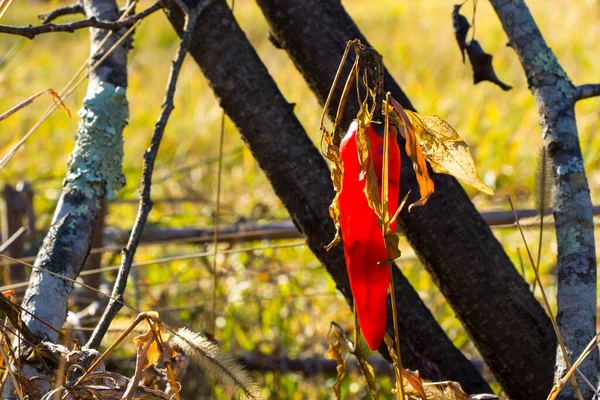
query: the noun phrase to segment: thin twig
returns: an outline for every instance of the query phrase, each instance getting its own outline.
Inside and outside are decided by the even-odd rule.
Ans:
[[[587,84],[583,85],[576,86],[576,101],[577,101],[598,96],[600,96],[600,84]]]
[[[153,206],[151,195],[152,176],[156,158],[169,116],[174,108],[173,101],[179,74],[184,59],[190,45],[197,19],[205,6],[211,2],[206,1],[186,15],[183,36],[177,55],[172,65],[168,81],[166,93],[162,111],[154,130],[150,145],[144,155],[143,170],[141,182],[141,194],[140,205],[128,244],[122,251],[122,261],[109,304],[95,330],[87,344],[89,348],[97,349],[113,319],[121,308],[123,296],[126,286],[128,277],[133,263],[133,259],[149,214]]]
[[[29,228],[24,226],[23,226],[17,230],[13,235],[0,246],[0,253],[2,253],[8,249],[18,238],[24,234],[28,234],[29,232]]]
[[[138,21],[146,17],[160,9],[164,8],[166,3],[165,0],[160,0],[153,5],[139,13],[121,20],[115,21],[102,21],[92,17],[88,19],[64,24],[47,24],[36,26],[21,27],[15,26],[0,25],[0,33],[4,33],[23,36],[33,40],[37,35],[55,32],[67,32],[72,33],[79,29],[88,28],[95,28],[111,30],[117,30],[125,27],[129,27]]]
[[[69,15],[80,14],[84,14],[84,9],[80,2],[74,4],[57,8],[57,9],[50,11],[46,13],[42,13],[38,15],[38,18],[41,19],[43,24],[47,24],[59,17]]]

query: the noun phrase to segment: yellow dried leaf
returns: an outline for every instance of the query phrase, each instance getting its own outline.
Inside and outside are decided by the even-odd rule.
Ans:
[[[156,340],[156,337],[151,328],[148,331],[142,335],[134,337],[134,343],[139,357],[145,357],[145,361],[143,365],[143,370],[156,363],[161,359],[161,347]],[[162,328],[156,330],[156,332],[160,332],[162,338],[162,342],[168,341],[170,333]],[[173,351],[173,357],[175,354]]]
[[[428,116],[415,113],[405,109],[405,112],[414,127],[414,131],[424,156],[429,162],[433,170],[438,173],[450,174],[463,182],[476,188],[486,194],[493,195],[494,191],[490,187],[483,183],[477,173],[473,159],[467,145],[447,122],[435,115]]]

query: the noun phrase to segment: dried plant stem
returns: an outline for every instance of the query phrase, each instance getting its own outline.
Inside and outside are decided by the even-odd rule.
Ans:
[[[557,325],[556,320],[551,308],[543,286],[540,279],[539,273],[528,245],[522,228],[520,224],[519,219],[516,213],[516,210],[512,202],[510,195],[507,195],[507,199],[514,215],[515,220],[523,241],[528,256],[532,267],[534,271],[536,280],[540,288],[543,300],[543,303],[550,318],[562,353],[566,364],[569,369],[572,367],[565,345]],[[571,376],[571,382],[578,399],[583,400],[583,397],[577,383],[575,377]]]
[[[386,255],[390,255],[387,246],[387,241],[385,241],[385,234],[389,227],[390,222],[389,213],[389,201],[388,199],[389,189],[389,108],[391,94],[388,92],[386,95],[384,127],[384,144],[382,180],[382,195],[383,235],[384,242],[386,249]],[[393,276],[393,262],[388,264],[390,279],[390,290],[393,319],[396,352],[398,363],[396,366],[399,370],[397,374],[396,389],[399,400],[405,400],[403,377],[403,368],[401,359],[400,338],[398,327],[398,323],[396,301],[395,290]]]
[[[390,274],[390,289],[392,309],[393,320],[394,328],[396,353],[398,361],[398,365],[396,366],[399,370],[399,373],[397,375],[397,386],[398,399],[405,400],[403,378],[403,367],[401,359],[400,340],[398,326],[398,322],[396,304],[395,290],[392,271],[393,269],[393,264],[389,264]]]
[[[8,357],[8,356],[4,350],[3,346],[0,346],[0,353],[6,366],[6,370],[7,370],[10,376],[12,381],[20,400],[24,400],[25,399],[23,394],[22,385],[20,385],[20,381],[15,375],[10,366],[10,361]]]
[[[216,299],[218,279],[217,278],[217,264],[218,242],[218,229],[220,209],[221,180],[222,176],[222,165],[223,153],[224,135],[225,113],[224,111],[222,113],[219,144],[219,150],[217,172],[216,204],[215,206],[214,223],[213,250],[213,261],[212,265],[213,279],[212,306],[211,318],[212,332],[214,337],[216,334]]]
[[[578,367],[583,361],[591,352],[598,343],[598,341],[600,338],[600,331],[591,341],[566,374],[556,383],[547,399],[549,400],[553,400],[557,397],[560,392],[562,388],[566,383],[568,379],[571,379],[572,375],[576,371]],[[596,392],[597,391],[594,387],[593,391]],[[584,375],[580,373],[580,377]]]

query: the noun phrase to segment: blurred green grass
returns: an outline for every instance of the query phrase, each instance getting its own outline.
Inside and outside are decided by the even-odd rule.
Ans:
[[[512,194],[518,208],[533,208],[534,173],[540,138],[539,118],[517,56],[506,44],[506,37],[489,3],[479,2],[475,33],[485,50],[493,55],[497,74],[514,89],[506,93],[486,82],[474,86],[469,65],[463,65],[453,34],[451,20],[452,3],[444,0],[370,2],[347,0],[343,4],[373,46],[380,51],[389,70],[421,113],[438,114],[452,124],[471,147],[481,177],[498,192],[492,199],[465,187],[479,210],[506,209],[505,194]],[[292,249],[273,249],[218,258],[220,268],[228,274],[219,280],[219,337],[225,348],[234,352],[259,350],[266,353],[296,357],[326,354],[329,322],[334,319],[350,329],[353,317],[329,277],[305,246]],[[150,216],[151,222],[172,226],[210,226],[213,222],[219,131],[222,111],[194,61],[187,59],[182,70],[173,112],[160,151],[155,176],[165,178],[153,186],[153,198],[194,197],[198,201],[181,204],[157,204]],[[117,196],[122,199],[136,198],[142,157],[159,112],[170,64],[179,42],[163,13],[150,15],[138,28],[129,64],[130,123],[125,132],[125,159],[127,186]],[[32,41],[4,35],[0,43],[0,57],[20,43],[19,51],[0,70],[0,110],[6,110],[37,91],[51,87],[59,91],[89,54],[88,33],[82,30],[72,34],[60,33],[41,36]],[[142,310],[176,306],[161,313],[167,321],[200,330],[209,328],[211,287],[210,259],[151,266],[139,271],[138,280],[127,289],[131,304],[136,291]],[[596,82],[600,55],[594,46],[600,30],[600,1],[574,0],[567,7],[560,1],[532,0],[527,1],[549,45],[576,84]],[[39,229],[47,227],[60,190],[78,121],[57,111],[31,138],[0,175],[2,182],[30,181],[34,184]],[[232,125],[227,119],[220,223],[230,223],[242,216],[258,222],[286,218],[287,214]],[[288,101],[297,104],[295,112],[313,141],[319,141],[318,120],[322,109],[284,51],[275,49],[267,39],[268,27],[254,1],[236,1],[235,15]],[[402,262],[403,270],[453,341],[471,357],[478,356],[452,311],[417,261]],[[582,101],[577,106],[578,127],[594,204],[598,203],[600,191],[600,149],[598,99]],[[283,398],[330,398],[332,379],[320,377],[309,379],[296,375],[265,374],[263,383],[272,388],[271,396]],[[4,154],[36,121],[52,100],[44,97],[1,124],[0,151]],[[14,4],[1,21],[5,24],[25,25],[37,23],[36,15],[65,2]],[[552,298],[555,291],[553,265],[556,255],[553,233],[547,231],[542,262],[543,280]],[[170,245],[139,250],[137,261],[207,249],[188,246]],[[109,225],[130,228],[138,206],[113,204],[107,221]],[[517,249],[523,247],[516,230],[504,229],[494,231],[518,267]],[[365,395],[361,379],[352,376],[343,389],[351,398]],[[85,83],[66,102],[73,111],[78,110],[86,90]],[[530,230],[526,233],[533,249],[537,232]],[[118,262],[118,255],[105,255],[105,264]],[[471,18],[470,2],[462,9]],[[383,383],[382,392],[389,394],[389,383]],[[531,282],[534,276],[527,267],[526,278]],[[139,10],[152,3],[142,0]]]

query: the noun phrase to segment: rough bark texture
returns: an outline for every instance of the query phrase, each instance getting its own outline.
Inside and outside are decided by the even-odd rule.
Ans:
[[[487,363],[509,396],[516,399],[534,399],[545,398],[551,388],[556,341],[550,320],[510,261],[503,249],[455,179],[445,175],[434,175],[436,194],[425,206],[401,214],[399,222],[409,241],[451,305]],[[360,38],[363,43],[368,43],[338,0],[310,0],[299,2],[292,0],[257,0],[270,25],[275,44],[286,50],[322,104],[326,98],[347,40]],[[417,195],[415,176],[410,163],[403,163],[401,185],[403,191],[410,189]],[[384,87],[407,108],[412,108],[397,83],[387,74]],[[347,127],[357,109],[357,102],[351,97],[348,101],[343,127]],[[335,112],[335,105],[327,111],[332,118]],[[403,336],[415,326],[409,325]]]
[[[557,323],[572,362],[578,357],[596,333],[596,262],[592,205],[579,142],[574,107],[579,94],[545,41],[524,1],[520,0],[490,0],[500,19],[509,39],[509,43],[519,57],[538,108],[544,145],[550,158],[553,169],[552,194],[558,250],[557,268],[558,272],[558,289],[557,300],[558,306]],[[595,385],[598,381],[598,353],[596,349],[578,369]],[[565,373],[565,363],[560,348],[557,353],[557,365],[555,379],[560,378]],[[584,398],[591,398],[593,392],[585,385],[580,383]],[[574,395],[569,384],[562,391],[563,398],[570,398]]]
[[[352,305],[352,300],[342,247],[338,246],[327,253],[323,248],[334,236],[334,228],[328,213],[328,207],[334,195],[327,165],[293,113],[292,106],[285,100],[263,64],[235,20],[225,1],[219,0],[209,7],[200,17],[189,52],[205,74],[221,105],[234,123],[300,230],[306,235],[310,248],[323,263],[348,302]],[[419,369],[424,376],[433,379],[445,378],[460,381],[468,392],[489,392],[489,387],[474,367],[451,343],[413,289],[401,273],[396,269],[394,275],[399,306],[403,351],[406,366]],[[168,11],[168,16],[180,35],[184,15],[173,5]],[[392,334],[391,314],[388,318],[388,332]]]
[[[74,279],[82,269],[91,247],[96,218],[99,211],[101,199],[119,189],[125,182],[121,172],[122,148],[122,131],[127,122],[128,106],[125,94],[127,83],[127,55],[129,43],[120,46],[90,75],[87,95],[79,114],[81,118],[61,197],[56,208],[51,227],[45,238],[34,266]],[[68,298],[73,288],[73,283],[35,269],[32,273],[23,304],[25,308],[57,329],[61,328],[66,317]],[[116,20],[119,16],[119,10],[115,0],[84,0],[82,4],[87,16],[103,20]],[[56,342],[57,333],[27,314],[23,314],[23,320],[32,331],[45,341]],[[52,376],[40,363],[27,363],[23,362],[22,374],[26,377],[37,376]],[[90,29],[91,49],[94,53],[107,32],[97,29]],[[114,33],[91,62],[97,61],[119,38],[119,33]],[[14,398],[12,382],[8,380],[3,393],[3,398]],[[36,380],[42,393],[46,392],[51,382]]]

